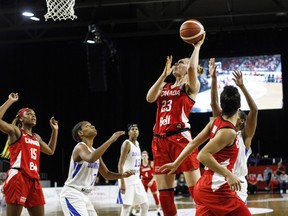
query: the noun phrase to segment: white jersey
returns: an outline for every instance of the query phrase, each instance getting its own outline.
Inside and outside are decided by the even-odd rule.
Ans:
[[[96,177],[98,173],[100,164],[99,159],[93,163],[89,163],[85,161],[76,162],[74,161],[72,156],[71,155],[68,177],[64,185],[67,186],[74,188],[80,191],[88,193],[91,192],[92,188],[93,187],[96,180]],[[89,148],[84,142],[80,142],[76,145],[75,149],[78,145],[85,145],[88,149],[91,153],[92,152],[96,149],[92,148]]]
[[[131,206],[134,205],[140,205],[144,203],[148,203],[148,197],[143,184],[140,178],[141,153],[141,149],[140,149],[138,141],[137,140],[135,144],[131,142],[131,141],[127,139],[122,143],[128,142],[130,145],[130,150],[125,161],[123,166],[123,170],[124,172],[130,170],[134,171],[136,175],[132,175],[129,177],[124,179],[125,184],[126,188],[126,192],[123,194],[119,193],[118,200],[117,198],[117,203]],[[121,182],[122,181],[118,180],[119,184],[119,187],[121,187]],[[143,212],[141,215],[147,215],[148,213]]]
[[[234,165],[234,171],[233,169],[234,174],[244,183],[241,183],[241,189],[240,191],[236,191],[239,197],[246,203],[247,201],[248,193],[247,188],[248,190],[248,185],[247,181],[245,177],[246,176],[248,175],[248,171],[247,162],[249,157],[252,152],[252,150],[251,148],[247,149],[244,143],[244,139],[243,139],[241,131],[238,131],[237,133],[239,150],[236,161]]]
[[[234,174],[238,177],[243,176],[247,176],[248,172],[247,162],[249,157],[252,152],[252,150],[251,148],[247,149],[244,143],[244,142],[241,131],[237,131],[239,150],[238,155],[236,161],[234,165]]]
[[[126,178],[124,178],[125,184],[126,185],[136,184],[140,182],[142,184],[140,177],[140,173],[141,157],[141,150],[139,144],[139,143],[137,140],[135,144],[133,143],[128,139],[123,142],[128,142],[130,145],[130,150],[124,163],[123,168],[123,172],[130,170],[134,171],[135,173],[135,175],[131,175],[130,177]]]

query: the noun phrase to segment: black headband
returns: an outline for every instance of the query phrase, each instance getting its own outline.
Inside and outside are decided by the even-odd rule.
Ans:
[[[128,130],[129,132],[132,127],[137,127],[138,129],[138,124],[128,124],[127,129],[128,127]]]

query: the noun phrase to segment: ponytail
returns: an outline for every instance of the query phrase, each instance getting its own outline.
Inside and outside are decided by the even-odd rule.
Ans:
[[[0,155],[1,158],[10,159],[9,144],[10,140],[9,142],[9,138],[8,138],[5,144],[5,146],[1,154]],[[13,125],[17,125],[18,119],[19,114],[18,113],[12,122]]]

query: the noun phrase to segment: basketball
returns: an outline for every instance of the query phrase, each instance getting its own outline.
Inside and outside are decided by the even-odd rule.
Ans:
[[[201,40],[203,36],[204,30],[204,28],[202,24],[198,20],[192,19],[190,19],[183,22],[180,27],[179,34],[183,41],[189,44],[194,44]]]

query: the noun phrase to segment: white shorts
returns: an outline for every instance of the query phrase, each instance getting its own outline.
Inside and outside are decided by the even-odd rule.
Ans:
[[[248,184],[246,178],[243,176],[239,177],[238,178],[242,181],[244,182],[242,183],[241,184],[241,189],[240,191],[236,191],[236,192],[241,199],[244,203],[247,203],[248,191],[247,192]]]
[[[93,205],[90,199],[86,193],[81,192],[74,188],[66,186],[64,186],[60,194],[60,202],[62,210],[65,216],[77,215],[86,216],[97,216],[97,214]]]
[[[121,197],[122,203],[120,204],[129,205],[138,205],[142,204],[146,202],[148,203],[148,197],[142,182],[139,183],[131,185],[126,185],[126,190],[125,194],[123,194],[119,193]]]

